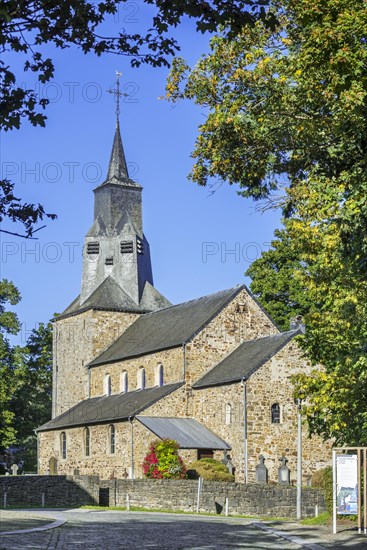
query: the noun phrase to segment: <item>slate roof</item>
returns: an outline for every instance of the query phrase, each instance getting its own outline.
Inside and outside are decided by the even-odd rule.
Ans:
[[[139,416],[135,417],[146,427],[161,439],[172,439],[178,442],[181,449],[201,449],[224,450],[229,450],[231,447],[223,440],[196,420],[191,418],[152,417]]]
[[[140,305],[141,309],[148,311],[152,311],[172,306],[171,302],[166,298],[148,281],[146,281],[144,287],[142,295],[140,301]]]
[[[193,337],[222,309],[242,290],[246,288],[244,284],[238,286],[190,301],[158,310],[140,317],[106,350],[88,365],[92,367],[102,364],[110,363],[131,357],[141,356],[155,351],[177,347],[188,341]]]
[[[93,292],[82,305],[82,307],[86,307],[90,306],[104,308],[114,306],[126,310],[136,310],[140,308],[137,305],[111,276],[108,276]]]
[[[111,276],[108,276],[87,299],[87,300],[80,304],[80,296],[77,297],[62,313],[59,317],[67,316],[73,314],[92,308],[98,309],[117,310],[144,313],[151,310],[140,307],[137,305]]]
[[[300,334],[300,330],[295,330],[260,338],[255,340],[245,341],[216,365],[192,386],[196,389],[232,383],[247,379],[254,372],[280,351],[294,336]]]
[[[107,178],[105,182],[98,187],[101,187],[108,184],[131,186],[141,188],[141,186],[130,179],[129,175],[123,146],[121,136],[119,120],[117,118],[113,144],[109,164]]]
[[[165,397],[182,386],[183,382],[173,384],[169,384],[158,387],[107,396],[96,397],[82,401],[67,411],[51,420],[37,429],[38,432],[81,426],[113,422],[120,420],[126,420],[138,414],[159,400]]]

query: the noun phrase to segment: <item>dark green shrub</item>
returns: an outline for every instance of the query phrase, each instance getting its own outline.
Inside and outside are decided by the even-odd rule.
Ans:
[[[324,491],[326,508],[329,513],[332,513],[333,505],[333,485],[332,466],[316,471],[313,475],[311,481],[311,485],[314,487],[318,487]]]
[[[197,479],[200,477],[205,480],[212,481],[218,481],[235,482],[235,476],[229,473],[227,467],[219,461],[209,458],[203,458],[205,459],[198,460],[194,462],[188,466],[187,475],[188,479]]]

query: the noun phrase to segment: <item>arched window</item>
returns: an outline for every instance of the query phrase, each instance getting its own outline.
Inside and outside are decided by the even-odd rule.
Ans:
[[[228,425],[232,423],[232,405],[229,403],[228,402],[225,406],[225,425],[226,423]]]
[[[163,365],[161,364],[159,364],[156,369],[156,385],[159,386],[163,386],[164,382],[164,376]]]
[[[88,457],[90,456],[90,430],[88,427],[84,429],[84,446],[85,456]]]
[[[104,394],[108,396],[112,395],[111,394],[112,387],[111,384],[111,376],[108,374],[106,374],[104,378]]]
[[[274,423],[280,423],[280,406],[278,403],[274,403],[271,407],[271,422]]]
[[[108,442],[109,452],[110,454],[114,454],[115,452],[115,441],[116,439],[115,426],[111,424],[108,429]]]
[[[138,389],[142,389],[142,391],[145,387],[146,381],[145,371],[144,367],[140,367],[138,372],[137,381]]]
[[[66,459],[67,454],[66,437],[66,433],[64,432],[63,431],[60,435],[60,447],[61,457],[62,459]]]
[[[127,371],[123,371],[120,376],[120,389],[121,393],[125,393],[128,392],[128,375]]]

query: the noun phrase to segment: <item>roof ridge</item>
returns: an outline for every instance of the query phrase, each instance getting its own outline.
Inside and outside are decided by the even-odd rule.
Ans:
[[[204,295],[193,299],[178,303],[179,304],[173,304],[164,308],[147,313],[142,316],[145,317],[170,309],[178,307],[202,300],[223,293],[231,291],[236,291],[242,288],[246,288],[246,284],[239,284],[234,287],[227,288],[220,291],[214,292],[210,294]]]
[[[301,332],[299,328],[295,329],[276,333],[267,335],[265,336],[261,336],[248,340],[244,340],[240,343],[238,347],[245,343],[258,341],[259,340],[265,339],[278,338],[287,334],[295,333],[299,332],[300,334]]]

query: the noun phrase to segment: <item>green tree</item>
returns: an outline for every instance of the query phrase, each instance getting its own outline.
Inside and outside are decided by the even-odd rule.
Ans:
[[[232,38],[221,34],[212,39],[210,54],[202,57],[191,70],[181,58],[175,59],[166,88],[166,97],[173,102],[187,98],[206,108],[207,116],[200,128],[193,155],[195,162],[190,178],[200,185],[207,185],[213,177],[237,186],[239,194],[263,201],[262,207],[282,206],[284,216],[284,228],[276,234],[272,249],[252,265],[248,272],[253,279],[252,290],[285,329],[292,314],[300,313],[306,317],[307,332],[301,343],[313,363],[322,363],[326,370],[296,379],[296,395],[306,398],[305,411],[312,431],[328,437],[335,437],[339,443],[367,443],[367,318],[366,314],[367,218],[367,52],[365,33],[367,26],[367,6],[362,0],[281,0],[270,4],[278,24],[273,30],[260,21]]]
[[[34,430],[46,422],[51,418],[52,388],[52,323],[45,324],[41,323],[38,328],[33,330],[28,339],[25,347],[21,350],[22,360],[18,375],[18,385],[11,399],[10,408],[13,415],[13,421],[12,425],[16,435],[15,445],[21,450],[17,455],[17,460],[23,459],[25,463],[25,469],[32,470],[36,469],[37,441]]]
[[[367,25],[367,9],[364,0],[352,0],[346,3],[341,0],[281,0],[270,4],[278,24],[274,30],[259,20],[253,27],[246,27],[234,38],[221,33],[211,40],[211,53],[201,57],[194,68],[190,69],[182,58],[175,58],[166,88],[166,97],[174,102],[187,98],[205,108],[207,116],[199,131],[193,154],[195,163],[189,177],[200,185],[206,185],[214,178],[236,185],[240,194],[257,199],[266,199],[282,205],[286,215],[291,215],[295,200],[300,199],[300,194],[286,194],[285,190],[315,184],[315,191],[326,185],[331,194],[348,205],[337,212],[343,231],[345,250],[363,263],[366,257],[367,237],[364,229],[367,218],[366,180],[367,106],[367,76],[365,70],[367,55],[365,32]]]
[[[11,396],[18,384],[19,350],[10,344],[8,336],[17,334],[20,329],[20,325],[17,317],[15,313],[7,309],[8,305],[15,306],[20,300],[20,295],[14,284],[4,279],[0,281],[0,451],[2,451],[11,444],[15,442],[15,431],[13,425],[14,414],[11,410],[10,405]]]

